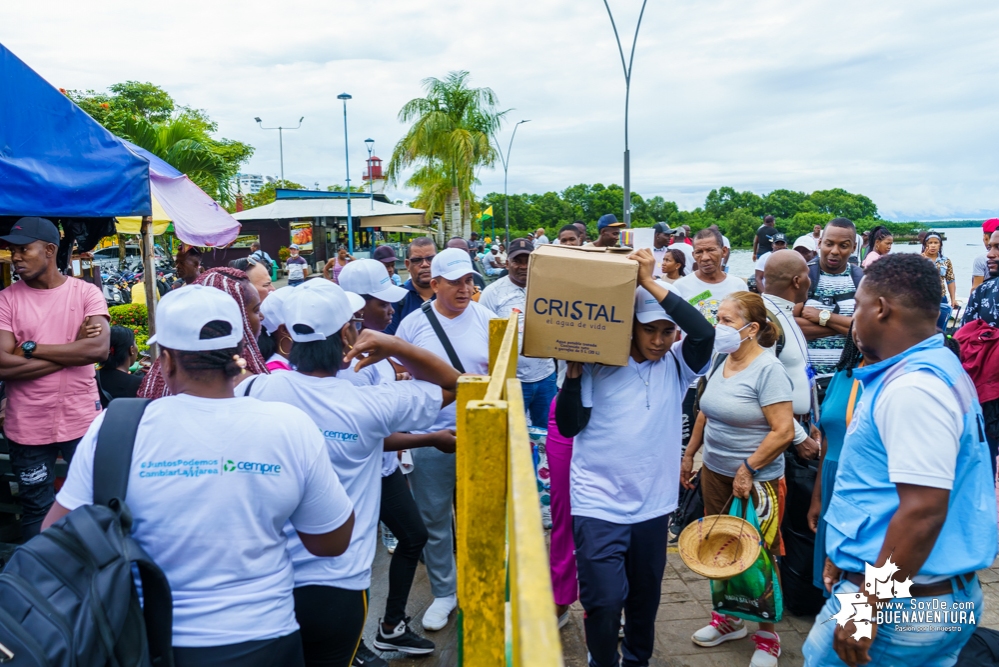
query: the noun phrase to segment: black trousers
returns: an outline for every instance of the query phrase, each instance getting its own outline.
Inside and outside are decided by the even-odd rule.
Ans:
[[[287,636],[266,640],[245,642],[238,644],[214,647],[173,647],[175,667],[271,667],[279,665],[293,667],[300,667],[304,665],[300,635],[297,631]]]
[[[367,612],[367,591],[350,590],[328,586],[311,585],[294,588],[295,612],[299,625],[306,667],[349,667],[361,640]]]
[[[573,525],[581,603],[585,611],[584,626],[591,667],[647,667],[653,652],[655,636],[655,622],[660,600],[662,579],[666,563],[669,514],[635,524],[618,524],[589,517],[573,516]],[[622,608],[625,613],[624,639],[621,645],[623,661],[619,663],[618,640]]]
[[[22,445],[8,439],[11,468],[18,482],[18,500],[22,508],[22,538],[25,542],[40,533],[42,523],[54,500],[55,463],[60,452],[66,461],[70,462],[81,438],[77,438],[73,440],[43,445]]]
[[[380,520],[387,525],[399,542],[390,562],[388,595],[383,620],[385,624],[395,626],[406,617],[406,607],[420,556],[428,539],[428,533],[404,475],[400,469],[396,469],[391,475],[382,478]]]

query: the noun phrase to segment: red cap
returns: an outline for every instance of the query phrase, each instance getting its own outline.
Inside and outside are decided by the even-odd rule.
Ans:
[[[984,221],[983,226],[983,232],[985,233],[992,234],[999,229],[999,218],[992,218]]]

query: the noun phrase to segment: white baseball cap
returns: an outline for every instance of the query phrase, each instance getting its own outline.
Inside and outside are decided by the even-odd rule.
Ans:
[[[457,248],[446,248],[433,257],[431,268],[431,274],[432,278],[442,277],[448,280],[457,280],[469,274],[481,275],[474,270],[468,251]]]
[[[814,251],[817,249],[814,238],[809,234],[798,237],[795,241],[792,247],[793,248],[803,247],[810,251]]]
[[[267,295],[261,304],[260,308],[260,312],[263,317],[262,324],[267,331],[272,334],[284,323],[284,303],[287,298],[295,288],[294,286],[284,286]]]
[[[635,299],[635,315],[639,322],[645,324],[660,320],[675,322],[666,312],[655,297],[648,290],[640,286],[636,288]],[[676,289],[670,284],[665,283],[661,281],[657,281],[658,284],[669,291],[678,293]]]
[[[364,308],[365,302],[364,298],[355,292],[344,290],[337,284],[324,278],[316,278],[308,280],[297,288],[299,289],[328,291],[345,294],[354,312],[358,312]]]
[[[330,287],[308,289],[297,288],[288,296],[283,305],[285,326],[294,342],[308,342],[324,340],[340,331],[353,317],[358,308],[354,307],[347,295],[339,286],[324,280]],[[310,328],[311,333],[303,333],[295,330],[300,325]]]
[[[349,263],[343,267],[338,278],[340,286],[347,291],[362,295],[367,295],[389,303],[396,303],[404,299],[408,294],[407,290],[393,284],[384,263],[373,259],[360,259]]]
[[[156,308],[157,332],[147,341],[169,349],[187,352],[198,352],[234,348],[244,338],[242,313],[236,301],[225,292],[217,288],[201,285],[190,285],[169,292],[161,298]],[[206,339],[201,338],[201,331],[207,323],[220,320],[231,326],[231,333],[225,336]]]

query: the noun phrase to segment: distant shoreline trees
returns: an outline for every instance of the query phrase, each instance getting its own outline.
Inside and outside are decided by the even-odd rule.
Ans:
[[[892,223],[881,220],[876,205],[870,198],[838,188],[807,193],[779,188],[762,196],[749,191],[738,192],[730,186],[709,191],[704,206],[690,211],[681,211],[676,203],[658,196],[645,199],[639,194],[632,192],[632,223],[634,227],[649,227],[662,220],[674,227],[686,224],[695,232],[716,223],[735,248],[750,248],[753,236],[765,215],[774,215],[777,228],[786,234],[790,243],[799,236],[811,233],[815,225],[823,225],[834,217],[850,218],[862,231],[884,223],[898,236],[913,236],[927,225],[913,222]],[[580,220],[587,224],[592,238],[596,234],[596,220],[605,213],[617,213],[623,208],[623,188],[615,184],[607,186],[598,183],[574,185],[561,191],[541,194],[510,194],[509,201],[511,235],[520,235],[544,227],[550,238],[561,226]],[[503,193],[488,193],[480,203],[482,210],[491,205],[500,211],[504,200]],[[484,232],[491,233],[491,221],[486,221]],[[475,222],[474,231],[483,231],[481,223]]]

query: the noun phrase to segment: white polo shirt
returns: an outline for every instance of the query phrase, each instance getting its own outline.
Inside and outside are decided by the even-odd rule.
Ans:
[[[301,405],[318,427],[324,439],[329,460],[354,506],[355,520],[350,545],[345,553],[335,558],[321,558],[308,553],[289,525],[284,529],[289,538],[288,548],[294,563],[295,586],[323,585],[355,590],[366,590],[370,584],[371,565],[374,557],[380,508],[383,441],[390,433],[428,428],[440,411],[442,392],[436,385],[419,381],[396,382],[371,386],[356,386],[349,381],[338,377],[318,378],[294,372],[258,377],[251,389],[251,395],[262,400]]]
[[[298,407],[246,398],[210,399],[181,394],[155,400],[146,408],[136,436],[128,483],[127,504],[133,516],[132,536],[166,574],[173,596],[173,645],[187,647],[209,647],[282,637],[297,631],[293,598],[294,574],[284,527],[310,534],[325,534],[346,523],[353,507],[330,464],[317,425]],[[93,466],[97,435],[106,413],[97,417],[79,443],[65,484],[57,497],[59,504],[71,510],[93,502]],[[296,375],[283,373],[258,379]]]
[[[460,315],[452,319],[444,317],[436,308],[437,300],[434,306],[440,323],[468,374],[488,374],[489,356],[489,320],[495,317],[491,310],[472,300]],[[419,309],[405,316],[395,333],[400,339],[430,351],[450,363],[448,356],[425,314]],[[456,407],[454,402],[441,410],[433,425],[424,429],[406,429],[416,433],[425,433],[456,428]]]
[[[811,411],[811,382],[808,371],[807,340],[793,316],[794,303],[773,295],[763,295],[764,304],[768,312],[774,315],[783,329],[785,342],[778,359],[785,368],[792,383],[792,397],[793,411],[795,415],[805,415]],[[772,354],[776,354],[776,345],[766,349]]]
[[[524,314],[526,303],[526,288],[515,285],[508,276],[504,276],[486,287],[480,297],[479,304],[493,312],[497,318],[507,319],[515,310],[518,314],[519,322],[519,334],[518,339],[519,351],[523,351]],[[519,354],[517,376],[523,382],[536,382],[544,379],[556,372],[555,364],[552,359],[529,358]]]
[[[588,424],[574,439],[570,475],[571,515],[591,517],[619,524],[633,524],[668,514],[677,508],[681,450],[682,402],[688,387],[701,373],[687,367],[682,354],[682,341],[678,341],[660,361],[638,364],[630,357],[627,366],[616,367],[585,363],[581,380],[582,405],[592,409]]]

